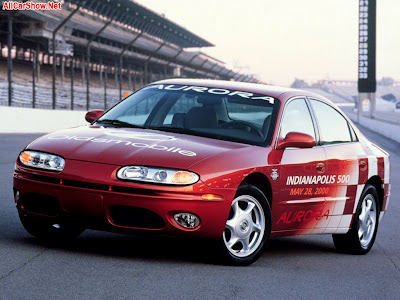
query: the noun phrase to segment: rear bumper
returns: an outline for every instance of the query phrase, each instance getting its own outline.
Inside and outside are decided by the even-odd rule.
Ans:
[[[94,229],[116,231],[155,231],[169,234],[186,235],[216,239],[221,237],[227,220],[231,204],[236,191],[232,189],[217,189],[209,188],[201,182],[189,187],[175,187],[119,182],[120,185],[95,183],[85,178],[85,182],[60,178],[58,174],[51,174],[18,166],[14,174],[14,195],[18,192],[15,202],[18,209],[26,213],[40,215],[47,218],[62,218],[66,216],[76,219]],[[187,229],[179,225],[174,219],[174,214],[179,212],[189,212],[199,216],[200,224],[196,229]],[[210,194],[222,196],[223,200],[205,200],[202,196],[206,194]]]

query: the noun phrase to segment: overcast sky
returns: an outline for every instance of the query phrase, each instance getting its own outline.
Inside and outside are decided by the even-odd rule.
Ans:
[[[202,51],[227,63],[228,67],[242,67],[241,71],[255,75],[264,82],[283,85],[290,85],[296,77],[312,83],[320,79],[340,79],[357,80],[358,22],[358,0],[250,0],[244,1],[230,0],[134,0],[159,14],[164,13],[167,18],[216,45],[211,48],[203,48]],[[377,0],[377,79],[387,75],[400,82],[400,0]]]

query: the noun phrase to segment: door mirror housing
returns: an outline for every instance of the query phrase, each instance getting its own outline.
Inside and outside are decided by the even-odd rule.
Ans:
[[[313,137],[307,134],[302,133],[298,132],[289,132],[284,139],[280,139],[278,142],[277,149],[282,150],[286,148],[310,148],[314,147],[316,143]]]
[[[92,123],[98,119],[104,112],[103,110],[92,110],[88,112],[87,112],[85,116],[85,120],[90,123]]]

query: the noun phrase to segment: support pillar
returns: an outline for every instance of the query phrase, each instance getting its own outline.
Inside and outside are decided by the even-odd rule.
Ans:
[[[107,72],[108,68],[109,67],[105,66],[104,71],[104,110],[107,110],[107,84],[108,74]]]
[[[74,63],[75,62],[73,58],[71,57],[70,65],[71,77],[71,110],[75,109],[74,108],[74,66],[75,68]]]
[[[369,93],[369,97],[368,98],[370,102],[370,108],[369,115],[371,119],[374,119],[376,115],[376,94],[374,93]]]
[[[32,65],[32,107],[35,108],[36,104],[36,74],[37,56],[36,51],[32,50],[31,51],[32,56],[33,54]]]
[[[40,78],[40,63],[39,59],[40,51],[40,46],[41,45],[37,44],[36,56],[37,60],[36,67],[36,75],[37,81],[39,84]],[[42,58],[43,60],[43,56],[42,54]]]
[[[123,58],[121,55],[119,58],[119,99],[122,100],[122,82],[123,84],[122,79],[123,81],[122,72]]]
[[[85,83],[85,60],[83,54],[82,56],[81,63],[82,79],[82,87]]]
[[[87,53],[86,62],[87,66],[86,73],[86,109],[89,110],[90,104],[90,46],[88,46],[87,49]]]
[[[118,66],[117,62],[115,62],[114,71],[115,86],[117,89],[118,85]]]
[[[146,85],[148,80],[148,68],[147,63],[145,63],[144,68],[144,85]]]
[[[128,87],[130,90],[132,86],[131,71],[130,64],[128,67]]]
[[[61,70],[61,85],[65,84],[64,83],[65,63],[65,59],[63,58],[66,58],[62,55],[60,56]]]
[[[100,65],[99,70],[99,84],[101,87],[102,82],[103,68],[103,64],[101,59],[99,65]]]
[[[12,104],[12,37],[13,33],[12,22],[12,18],[10,12],[8,15],[7,25],[8,29],[7,44],[8,50],[7,65],[8,85],[8,105],[11,106]]]

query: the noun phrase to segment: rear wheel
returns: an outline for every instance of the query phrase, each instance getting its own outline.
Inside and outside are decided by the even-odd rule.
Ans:
[[[379,220],[379,208],[378,195],[375,187],[367,184],[362,194],[354,217],[352,226],[349,232],[344,235],[333,235],[333,239],[336,249],[340,252],[355,254],[365,254],[369,252],[373,245],[376,237]]]
[[[37,238],[42,240],[58,242],[68,241],[73,239],[81,234],[85,229],[82,225],[71,221],[63,220],[58,220],[32,215],[27,214],[23,212],[19,212],[19,216],[22,224],[25,229],[31,234]]]
[[[271,228],[271,213],[269,204],[264,194],[256,187],[252,185],[242,185],[239,188],[235,198],[232,203],[230,213],[222,237],[219,242],[222,255],[226,263],[237,265],[247,265],[252,263],[258,259],[261,255],[268,239],[269,239]]]

